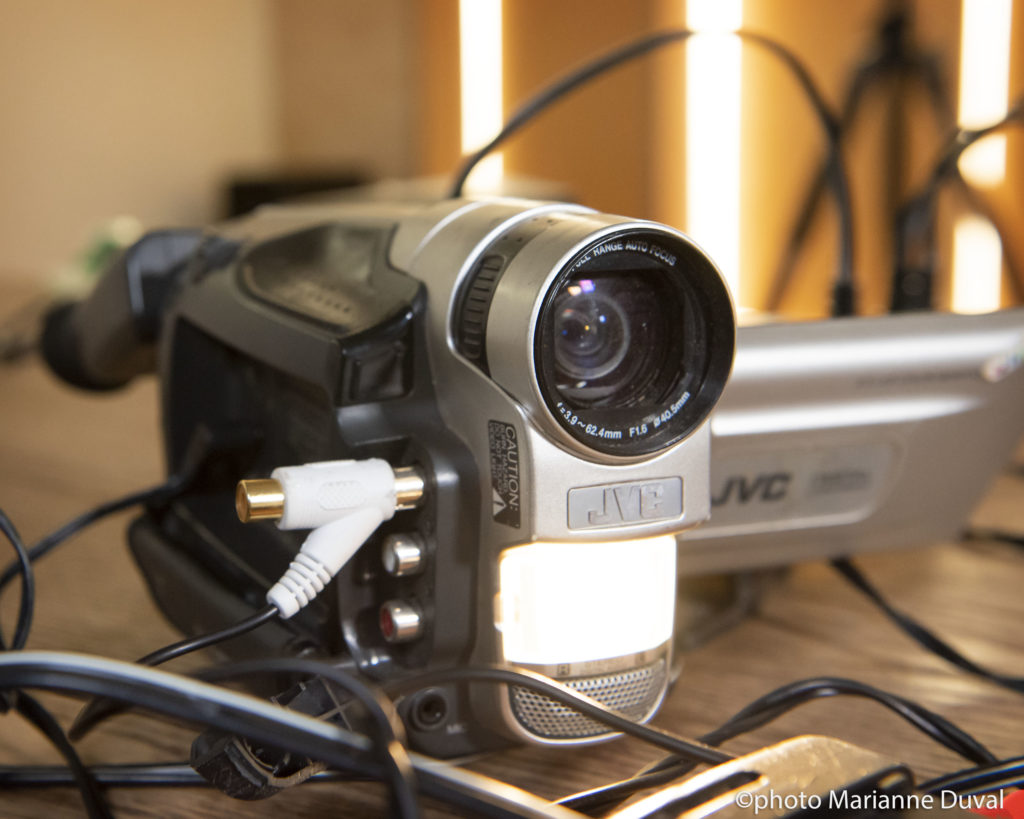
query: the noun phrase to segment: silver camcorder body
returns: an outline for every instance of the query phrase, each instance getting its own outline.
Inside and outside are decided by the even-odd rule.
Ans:
[[[709,517],[709,417],[731,368],[736,328],[729,293],[713,263],[688,238],[669,228],[563,204],[508,200],[450,200],[429,204],[351,204],[270,208],[203,233],[150,234],[129,252],[105,298],[129,304],[135,332],[148,320],[160,384],[168,471],[192,470],[185,491],[132,524],[130,545],[162,610],[186,632],[212,629],[261,604],[262,596],[295,554],[302,536],[267,523],[243,526],[233,517],[233,486],[239,478],[263,478],[278,466],[354,458],[385,458],[395,467],[414,466],[426,479],[423,503],[397,513],[360,549],[323,596],[287,623],[273,624],[225,646],[238,655],[296,653],[336,658],[374,683],[400,685],[428,671],[494,664],[537,670],[640,721],[653,715],[668,686],[677,572],[675,535]],[[414,747],[448,757],[524,740],[545,743],[594,741],[609,730],[547,699],[515,687],[450,682],[407,691],[399,706]],[[79,344],[77,367],[95,381],[118,368],[105,359],[102,343]],[[81,310],[78,327],[87,338],[101,337],[96,308]]]

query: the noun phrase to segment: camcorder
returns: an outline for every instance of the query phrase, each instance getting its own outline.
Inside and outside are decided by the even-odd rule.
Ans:
[[[267,520],[244,523],[238,518],[288,515],[270,476],[280,468],[371,459],[387,462],[394,474],[395,508],[308,606],[222,646],[236,657],[296,655],[329,659],[377,685],[400,683],[439,669],[501,665],[540,672],[636,720],[650,719],[665,694],[671,675],[678,533],[709,517],[709,416],[725,385],[734,353],[735,323],[730,295],[714,263],[689,238],[670,228],[565,204],[506,199],[452,199],[426,203],[351,202],[267,207],[214,229],[153,232],[145,236],[112,266],[89,299],[50,315],[43,350],[55,372],[81,387],[108,390],[143,372],[158,372],[167,470],[181,482],[173,499],[150,506],[129,528],[130,547],[161,610],[189,635],[216,629],[265,605],[267,591],[295,558],[304,536]],[[607,738],[609,728],[522,687],[453,681],[407,692],[398,704],[412,748],[449,758],[518,742],[575,743]],[[317,486],[314,503],[363,488],[351,481]]]

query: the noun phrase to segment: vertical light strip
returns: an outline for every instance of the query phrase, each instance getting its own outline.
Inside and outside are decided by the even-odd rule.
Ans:
[[[459,0],[461,103],[461,150],[465,154],[478,149],[496,135],[503,123],[503,89],[502,0]],[[467,181],[467,189],[471,191],[494,191],[500,188],[504,170],[503,156],[496,152],[479,164]]]
[[[958,122],[962,128],[978,128],[991,124],[1006,115],[1008,103],[1012,0],[962,0]],[[976,216],[958,217],[953,227],[952,308],[958,312],[982,312],[999,308],[1001,294],[1002,247],[997,232]],[[964,153],[960,160],[960,170],[970,183],[983,186],[995,186],[1004,182],[1006,166],[1006,135],[994,134],[978,142]]]
[[[960,59],[959,107],[958,120],[962,128],[980,128],[999,120],[1006,114],[1008,105],[1012,0],[963,0]],[[994,134],[980,141],[965,152],[960,161],[960,169],[969,182],[980,185],[999,185],[1005,177],[1006,157],[1006,139],[1004,134]]]
[[[688,28],[704,33],[689,40],[686,46],[686,231],[707,251],[720,267],[738,306],[740,302],[740,137],[741,45],[738,38],[727,33],[736,30],[742,25],[742,0],[686,0],[686,23]]]
[[[953,258],[954,274],[952,299],[954,312],[978,313],[996,310],[1000,305],[1000,297],[1002,250],[998,233],[988,221],[974,214],[958,218],[954,226],[953,239]]]

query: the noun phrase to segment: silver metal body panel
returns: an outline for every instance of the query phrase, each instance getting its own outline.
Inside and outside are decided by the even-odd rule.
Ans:
[[[492,202],[439,203],[402,222],[392,242],[391,263],[427,285],[429,326],[428,350],[441,412],[447,426],[461,436],[481,466],[488,464],[491,454],[488,424],[493,421],[513,427],[519,448],[520,526],[516,528],[494,521],[491,483],[482,467],[479,494],[481,526],[478,557],[478,633],[472,661],[493,662],[502,658],[500,635],[494,626],[499,556],[507,547],[538,541],[612,541],[674,533],[706,520],[710,507],[708,482],[710,429],[706,421],[682,441],[650,457],[628,459],[602,455],[580,444],[561,429],[541,398],[533,363],[534,330],[543,298],[555,277],[576,252],[607,233],[640,226],[689,240],[662,226],[594,213],[573,205],[528,203],[504,200]],[[450,325],[456,292],[483,252],[498,236],[528,219],[545,219],[549,224],[514,257],[497,288],[486,340],[491,373],[490,377],[456,352]],[[569,498],[579,489],[649,483],[653,481],[681,482],[681,502],[662,518],[621,520],[608,527],[570,525]],[[499,727],[535,742],[545,741],[523,730],[509,710],[507,691],[481,690],[479,713],[503,714]],[[656,647],[642,646],[635,655],[600,659],[606,669],[652,662],[652,652],[668,664],[672,641]],[[550,667],[543,670],[563,678],[582,669],[576,667],[569,672]],[[662,689],[645,718],[652,716],[664,693]],[[629,560],[628,548],[624,548],[622,560]]]
[[[442,412],[450,427],[461,435],[477,456],[480,464],[489,459],[487,419],[501,420],[516,427],[524,467],[522,525],[518,532],[500,524],[483,533],[482,539],[499,547],[537,540],[613,540],[670,533],[702,522],[709,514],[709,489],[702,475],[708,456],[709,431],[707,422],[685,440],[652,457],[636,460],[617,459],[588,450],[561,431],[539,394],[533,364],[533,334],[540,303],[551,281],[573,252],[611,229],[639,224],[619,217],[591,214],[577,207],[558,204],[528,207],[514,202],[473,203],[439,225],[428,217],[422,225],[404,223],[393,243],[392,263],[426,284],[429,298],[441,293],[450,300],[442,306],[431,303],[429,350]],[[525,248],[502,280],[494,301],[502,306],[488,330],[488,344],[498,348],[489,378],[455,351],[450,332],[451,302],[462,278],[470,271],[482,250],[502,232],[521,221],[543,215],[559,222]],[[574,488],[683,476],[683,508],[680,517],[605,530],[569,528],[568,497]],[[490,522],[492,499],[489,486],[481,485],[481,517]],[[452,259],[465,260],[459,269],[452,266]],[[416,247],[411,258],[403,254]],[[414,234],[430,232],[418,240]]]

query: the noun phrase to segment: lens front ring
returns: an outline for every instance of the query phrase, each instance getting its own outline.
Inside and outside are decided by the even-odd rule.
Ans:
[[[577,441],[603,454],[632,457],[654,453],[680,441],[704,421],[720,394],[732,363],[734,328],[731,300],[718,271],[700,250],[680,236],[652,229],[632,229],[601,238],[583,249],[564,266],[547,291],[539,313],[535,335],[535,368],[542,399],[560,427]],[[565,310],[590,300],[591,308],[567,319]],[[622,332],[609,328],[607,339],[598,324],[603,316],[605,325],[620,323]],[[567,342],[564,330],[569,326],[571,339]]]

